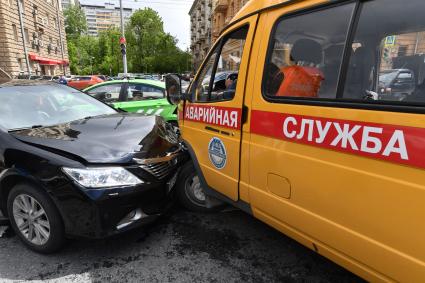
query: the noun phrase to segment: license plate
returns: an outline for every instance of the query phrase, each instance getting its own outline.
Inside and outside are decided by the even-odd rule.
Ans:
[[[178,175],[178,170],[169,181],[167,184],[168,188],[167,193],[168,193],[172,190],[175,185],[177,181]]]

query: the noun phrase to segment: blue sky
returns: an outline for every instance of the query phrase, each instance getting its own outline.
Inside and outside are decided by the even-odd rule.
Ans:
[[[179,47],[184,50],[190,46],[190,18],[188,14],[193,2],[192,0],[123,0],[123,6],[135,9],[147,7],[150,7],[158,12],[164,21],[164,30],[177,38]],[[81,3],[88,4],[101,5],[106,2],[119,3],[119,0],[80,0]]]

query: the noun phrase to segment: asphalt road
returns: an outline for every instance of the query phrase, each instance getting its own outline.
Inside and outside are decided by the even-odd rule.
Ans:
[[[24,248],[16,236],[0,237],[0,282],[35,280],[47,280],[53,282],[111,282],[265,282],[362,282],[362,280],[340,267],[246,214],[235,209],[215,214],[196,214],[177,209],[150,227],[138,230],[110,239],[98,241],[70,241],[62,252],[50,256],[36,254]]]

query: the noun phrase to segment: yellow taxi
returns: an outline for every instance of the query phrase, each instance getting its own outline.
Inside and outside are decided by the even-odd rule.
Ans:
[[[168,100],[179,106],[179,124],[182,138],[193,159],[182,169],[178,183],[178,198],[190,209],[206,211],[224,202],[234,205],[369,281],[376,282],[425,282],[425,5],[424,0],[372,0],[368,1],[316,0],[293,1],[271,0],[253,0],[248,2],[224,30],[206,58],[187,92],[182,94],[179,77],[167,75]]]

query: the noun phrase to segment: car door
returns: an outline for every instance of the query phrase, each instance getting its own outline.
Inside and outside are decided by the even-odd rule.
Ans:
[[[171,105],[165,100],[165,92],[162,88],[144,83],[131,82],[127,85],[125,90],[122,90],[127,94],[127,98],[119,103],[119,107],[129,112],[135,112],[147,115],[160,115],[165,116],[167,108],[166,107]]]
[[[425,35],[425,23],[421,10],[425,2],[414,0],[407,7],[404,2],[395,0],[367,1],[334,3],[304,10],[297,6],[269,11],[260,17],[260,23],[266,27],[258,47],[260,51],[255,77],[251,78],[254,90],[251,105],[249,167],[251,205],[255,216],[296,238],[309,247],[373,281],[419,282],[425,275],[425,245],[421,244],[425,236],[425,228],[422,217],[425,213],[425,160],[424,156],[425,132],[425,86],[418,85],[414,94],[402,102],[378,96],[379,74],[393,69],[401,45],[407,45],[410,55],[419,57],[425,45],[416,39]],[[387,36],[396,36],[395,46],[385,46]],[[390,55],[385,57],[383,48],[390,48]]]
[[[255,28],[257,15],[243,20],[226,32],[210,52],[189,91],[190,101],[185,105],[184,120],[182,127],[186,141],[193,150],[207,183],[210,187],[234,201],[238,200],[239,196],[238,191],[242,118],[242,108],[245,91],[246,75],[249,63],[250,50]],[[215,84],[215,78],[224,72],[230,72],[239,74],[233,81],[228,80],[228,84]]]
[[[87,91],[87,95],[88,94],[104,102],[111,102],[116,103],[119,99],[120,91],[123,84],[119,82],[120,83],[113,83],[103,84],[96,86],[93,87],[88,90]]]

